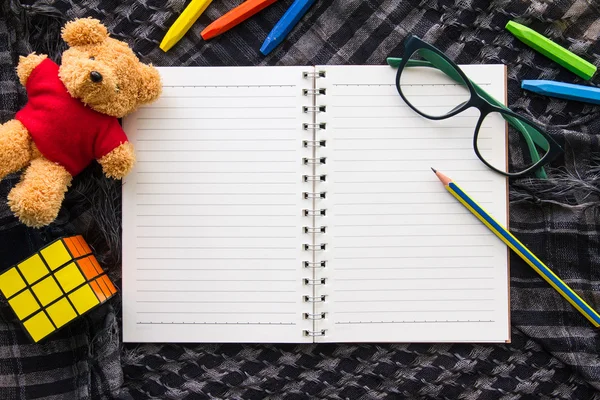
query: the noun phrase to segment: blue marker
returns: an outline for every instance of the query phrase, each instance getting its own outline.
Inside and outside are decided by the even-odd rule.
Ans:
[[[304,15],[316,0],[295,0],[294,2],[270,32],[264,42],[260,50],[261,53],[265,55],[269,54],[273,49],[277,47],[290,32]]]
[[[595,87],[545,80],[523,80],[521,85],[522,89],[528,90],[536,93],[553,97],[595,104],[600,104],[600,89]]]

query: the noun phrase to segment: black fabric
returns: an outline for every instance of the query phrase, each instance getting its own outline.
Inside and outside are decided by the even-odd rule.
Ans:
[[[14,72],[18,57],[32,51],[49,53],[58,62],[64,45],[59,37],[61,23],[72,18],[90,16],[103,20],[114,37],[128,42],[144,62],[160,65],[261,65],[384,64],[386,56],[400,56],[403,39],[409,31],[438,47],[457,63],[505,63],[508,67],[508,106],[543,125],[566,151],[550,168],[548,181],[526,178],[510,182],[510,224],[512,232],[595,309],[600,310],[600,245],[598,237],[600,180],[598,128],[600,107],[548,98],[520,90],[520,80],[540,78],[595,85],[599,78],[586,82],[519,42],[503,28],[510,18],[527,25],[600,66],[600,10],[595,2],[584,0],[535,1],[513,0],[319,0],[282,44],[266,58],[258,52],[263,39],[292,1],[281,0],[226,34],[205,43],[198,34],[210,22],[241,2],[237,0],[214,1],[182,41],[166,54],[157,47],[164,34],[189,1],[127,0],[47,0],[24,7],[15,0],[3,1],[0,11],[0,122],[5,122],[23,105],[25,97]],[[42,345],[29,345],[4,300],[0,307],[0,398],[15,399],[35,398],[238,399],[286,398],[375,399],[417,398],[512,399],[600,399],[599,332],[514,254],[511,258],[511,293],[512,343],[497,345],[465,344],[393,344],[269,345],[167,344],[121,345],[118,297]],[[120,276],[120,195],[118,183],[104,178],[98,166],[92,166],[75,180],[56,223],[42,230],[25,229],[11,214],[4,201],[0,201],[0,267],[4,269],[62,234],[82,233],[93,246],[102,264],[117,283]],[[0,183],[0,199],[4,199],[19,177],[13,175]]]

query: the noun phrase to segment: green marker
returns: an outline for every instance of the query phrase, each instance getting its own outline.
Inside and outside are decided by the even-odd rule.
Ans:
[[[587,80],[591,79],[597,69],[594,65],[585,60],[529,28],[513,21],[509,21],[505,28],[521,41],[542,54],[556,62],[577,75]]]

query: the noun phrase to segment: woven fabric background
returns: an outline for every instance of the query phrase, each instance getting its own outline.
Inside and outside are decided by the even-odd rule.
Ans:
[[[64,46],[60,39],[60,26],[68,19],[90,16],[102,19],[114,37],[128,42],[143,61],[159,65],[261,65],[384,64],[386,56],[400,56],[404,36],[411,31],[442,50],[458,63],[505,63],[508,67],[508,105],[541,124],[564,146],[565,154],[551,167],[549,180],[523,179],[510,182],[510,222],[512,232],[596,309],[600,310],[600,141],[600,107],[542,97],[520,90],[520,80],[541,78],[596,85],[599,77],[587,83],[519,42],[503,28],[510,18],[519,21],[555,40],[596,65],[600,65],[600,8],[594,0],[318,0],[282,45],[266,58],[257,51],[266,35],[292,1],[281,0],[223,36],[205,43],[199,36],[200,30],[242,0],[215,0],[182,41],[166,54],[157,47],[165,32],[189,1],[182,0],[56,0],[32,1],[0,0],[0,124],[11,118],[26,100],[14,70],[19,56],[34,51],[48,53],[58,62]],[[512,343],[499,345],[461,344],[260,345],[176,344],[123,345],[120,340],[120,298],[116,298],[42,345],[30,345],[4,300],[0,298],[0,398],[5,399],[148,399],[303,399],[308,398],[353,399],[427,398],[432,399],[600,399],[600,336],[597,330],[517,257],[511,258]],[[19,178],[15,175],[0,182],[0,269],[5,269],[60,235],[83,233],[114,280],[120,279],[120,183],[105,179],[95,164],[75,179],[57,221],[45,229],[29,230],[17,222],[2,200]]]

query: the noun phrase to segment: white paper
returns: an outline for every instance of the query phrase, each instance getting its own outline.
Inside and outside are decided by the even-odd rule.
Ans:
[[[124,342],[300,342],[312,340],[302,334],[304,329],[312,330],[312,322],[303,320],[302,314],[313,310],[302,299],[306,291],[302,281],[306,274],[300,264],[306,257],[300,246],[304,242],[302,209],[307,207],[301,193],[307,189],[300,176],[310,171],[301,161],[307,150],[301,146],[307,133],[301,129],[308,116],[300,109],[308,101],[301,91],[311,82],[302,77],[303,67],[277,68],[159,68],[165,89],[159,100],[126,118],[124,128],[135,147],[138,159],[135,169],[123,182],[123,286]]]
[[[319,117],[328,123],[322,137],[327,139],[327,147],[321,150],[328,162],[318,172],[327,174],[327,199],[320,202],[320,207],[327,208],[327,233],[320,238],[329,244],[323,257],[328,260],[328,285],[322,289],[327,295],[327,318],[319,327],[327,331],[321,342],[415,342],[504,341],[509,339],[507,247],[474,216],[446,191],[429,167],[434,167],[449,176],[500,222],[507,223],[507,191],[505,178],[487,168],[477,157],[473,148],[473,136],[479,113],[474,108],[443,121],[431,121],[411,110],[399,95],[395,84],[396,70],[387,66],[318,66],[328,73],[317,84],[327,89],[327,95],[318,98],[319,105],[326,105],[328,111]],[[419,104],[434,111],[453,102],[459,104],[457,87],[446,81],[437,81],[428,72],[432,68],[419,68],[420,72],[411,75],[409,90]],[[500,101],[504,101],[504,67],[499,65],[464,66],[465,72],[485,90]],[[481,133],[487,156],[501,162],[506,159],[505,126],[501,118],[486,123]]]

